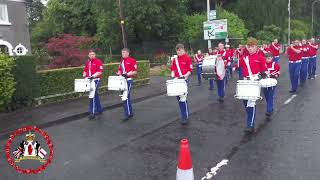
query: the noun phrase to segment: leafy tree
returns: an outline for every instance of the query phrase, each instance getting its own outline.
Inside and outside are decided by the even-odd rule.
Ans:
[[[290,34],[291,40],[298,39],[308,38],[310,37],[312,33],[311,32],[311,28],[310,30],[311,25],[304,22],[305,21],[299,20],[292,20],[291,23],[291,36]],[[284,32],[286,38],[287,36],[288,38],[288,28],[286,28]]]
[[[257,39],[266,43],[270,43],[272,41],[277,38],[278,40],[281,36],[281,28],[274,25],[268,25],[270,26],[265,26],[264,25],[263,30],[262,30],[258,32],[257,33],[256,35]]]
[[[43,17],[43,15],[42,13],[45,8],[45,7],[41,1],[42,0],[28,0],[26,1],[27,9],[27,17],[29,22],[29,26],[30,28],[34,27],[37,23],[42,21]]]
[[[222,9],[223,8],[219,7],[217,9],[217,18],[220,19],[227,19],[228,21],[228,37],[231,38],[246,38],[247,36],[248,31],[245,26],[244,21],[235,14],[226,10]]]

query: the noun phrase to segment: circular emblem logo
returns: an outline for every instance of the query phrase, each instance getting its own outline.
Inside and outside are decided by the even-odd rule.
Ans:
[[[37,174],[45,170],[52,161],[54,154],[54,147],[48,133],[35,126],[28,126],[16,130],[10,136],[5,147],[5,151],[7,160],[10,165],[18,172],[24,174]],[[23,135],[26,137],[22,139]]]

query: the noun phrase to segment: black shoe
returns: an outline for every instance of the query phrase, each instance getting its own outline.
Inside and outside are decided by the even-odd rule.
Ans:
[[[296,90],[290,90],[289,93],[296,93]]]
[[[255,131],[256,130],[252,127],[247,127],[244,131],[245,134],[248,135],[253,134]]]
[[[312,74],[311,79],[315,79],[315,75],[313,75]]]
[[[129,118],[133,118],[133,114],[132,114],[127,117]]]
[[[274,112],[267,112],[264,114],[268,117],[271,117],[273,113]]]
[[[89,120],[91,120],[95,119],[95,115],[94,114],[90,114],[88,117]]]
[[[309,74],[308,79],[311,79],[311,75],[310,76]]]
[[[188,124],[188,120],[182,120],[181,123],[183,125],[187,125]]]
[[[127,121],[131,118],[128,117],[126,117],[121,120],[123,121]]]
[[[221,104],[222,103],[224,102],[224,97],[219,97],[218,100]]]
[[[95,113],[98,115],[102,115],[103,113],[103,111]]]
[[[212,89],[214,88],[209,88],[210,91],[214,90]]]

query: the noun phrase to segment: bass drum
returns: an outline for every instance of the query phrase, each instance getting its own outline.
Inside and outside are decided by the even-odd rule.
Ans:
[[[215,70],[216,64],[217,56],[213,55],[214,56],[206,56],[203,61],[202,64],[202,73],[201,73],[204,79],[215,79],[217,78]]]

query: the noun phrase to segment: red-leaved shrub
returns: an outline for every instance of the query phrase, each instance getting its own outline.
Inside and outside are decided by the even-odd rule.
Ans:
[[[69,67],[74,67],[83,65],[87,57],[89,51],[89,47],[91,46],[93,42],[93,38],[84,36],[75,36],[71,34],[63,34],[56,37],[50,38],[46,44],[45,43],[45,47],[48,52],[52,58],[51,62],[47,67],[51,69]]]

